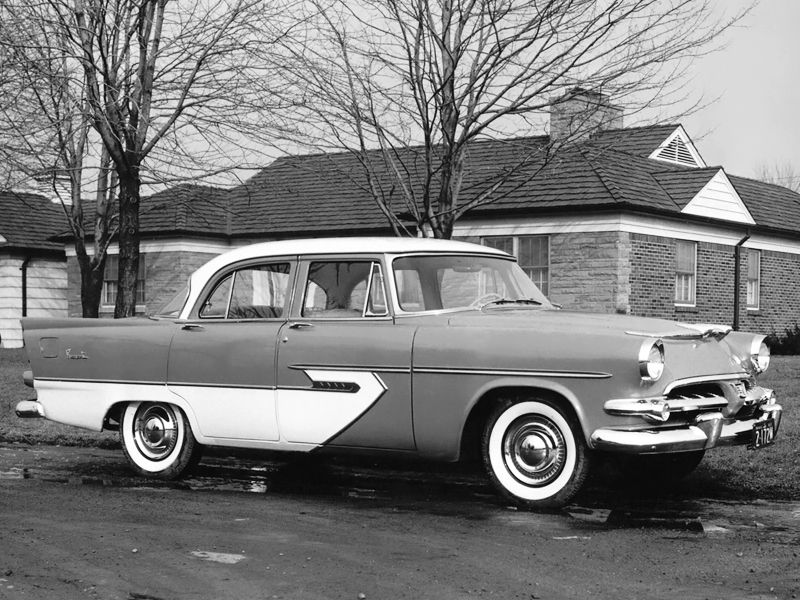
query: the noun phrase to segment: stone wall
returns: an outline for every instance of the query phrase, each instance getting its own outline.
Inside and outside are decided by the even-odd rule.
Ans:
[[[574,310],[605,313],[614,312],[627,313],[629,308],[631,266],[630,261],[631,243],[629,234],[621,232],[550,233],[550,300],[560,305],[566,310]],[[477,236],[461,236],[458,240],[481,244],[481,238]]]
[[[628,312],[630,293],[630,260],[631,244],[629,234],[622,232],[582,232],[551,234],[550,239],[550,300],[562,305],[564,309],[597,312]]]
[[[153,311],[159,308],[184,286],[189,275],[202,265],[215,256],[215,254],[203,252],[178,251],[143,253],[145,264],[145,295],[146,305],[137,307],[137,312],[145,313]],[[67,269],[69,281],[68,299],[70,316],[79,317],[82,313],[80,295],[80,275],[77,257],[72,256],[67,259]],[[100,317],[112,317],[114,308],[110,305],[102,305],[100,309]]]

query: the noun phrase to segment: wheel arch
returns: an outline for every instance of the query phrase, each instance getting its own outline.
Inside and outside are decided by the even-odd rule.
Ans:
[[[590,436],[586,424],[586,416],[578,399],[568,388],[555,382],[522,380],[507,380],[494,382],[479,390],[468,406],[467,415],[462,428],[459,446],[459,460],[476,460],[480,458],[480,442],[484,426],[494,407],[501,401],[509,398],[530,399],[534,398],[561,409],[580,426],[584,439],[588,445]]]
[[[104,416],[102,428],[105,430],[118,431],[121,418],[126,406],[132,403],[139,402],[145,402],[171,404],[179,408],[187,418],[193,434],[198,443],[207,443],[207,439],[200,433],[200,428],[196,416],[188,402],[182,397],[168,390],[167,394],[159,394],[158,397],[151,396],[143,397],[132,396],[128,398],[115,400],[107,409]]]

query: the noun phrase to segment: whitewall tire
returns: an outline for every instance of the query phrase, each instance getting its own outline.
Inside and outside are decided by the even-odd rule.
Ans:
[[[507,401],[500,404],[491,414],[485,427],[482,442],[483,459],[488,475],[499,492],[519,506],[532,509],[561,507],[566,504],[580,489],[589,471],[589,452],[579,427],[561,410],[550,404],[537,400]]]
[[[133,468],[142,475],[164,479],[173,479],[178,477],[199,460],[201,446],[196,441],[184,413],[176,406],[167,403],[135,402],[127,405],[123,411],[120,427],[120,438],[124,452]]]

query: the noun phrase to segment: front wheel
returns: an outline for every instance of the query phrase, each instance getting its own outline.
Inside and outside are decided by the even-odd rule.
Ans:
[[[127,405],[122,415],[120,426],[120,437],[125,455],[135,470],[142,475],[164,479],[174,479],[178,477],[199,460],[201,446],[195,440],[187,419],[181,409],[173,405],[165,403],[135,402]]]
[[[553,508],[565,505],[580,489],[588,474],[589,468],[589,452],[579,427],[560,409],[538,400],[519,401],[507,401],[499,405],[490,416],[485,427],[482,442],[483,459],[488,475],[499,492],[519,506],[530,509]]]

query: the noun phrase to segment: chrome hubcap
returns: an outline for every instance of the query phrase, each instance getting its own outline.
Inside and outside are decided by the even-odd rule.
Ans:
[[[174,409],[167,405],[143,404],[137,412],[134,424],[134,436],[138,449],[151,460],[160,460],[168,457],[177,444],[178,436],[178,420]]]
[[[515,478],[526,485],[539,486],[547,485],[559,476],[566,461],[566,445],[564,437],[559,428],[551,421],[545,417],[528,415],[511,423],[504,436],[503,451],[506,467]]]

